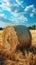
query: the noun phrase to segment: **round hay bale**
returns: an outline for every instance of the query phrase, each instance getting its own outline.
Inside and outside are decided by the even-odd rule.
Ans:
[[[31,35],[27,27],[23,25],[15,25],[17,26],[12,26],[14,27],[16,32],[17,32],[19,43],[20,41],[19,46],[20,48],[25,47],[23,48],[28,47],[31,45]]]
[[[13,55],[14,51],[15,52],[17,44],[18,44],[18,38],[15,31],[13,27],[9,26],[8,26],[4,29],[3,34],[3,55],[8,57],[12,57],[10,56]]]

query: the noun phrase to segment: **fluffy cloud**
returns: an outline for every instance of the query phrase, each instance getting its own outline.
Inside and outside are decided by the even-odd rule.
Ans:
[[[11,12],[9,13],[17,16],[17,13],[20,8],[17,8],[17,5],[18,7],[21,3],[21,6],[23,1],[20,2],[19,0],[16,0],[16,3],[12,4],[11,5],[10,0],[1,0],[0,2],[2,2],[0,5],[0,10],[1,8],[0,12],[1,14],[1,10],[3,13],[5,9],[6,10],[9,12]],[[14,9],[14,13],[13,11]],[[10,6],[9,7],[9,5],[10,5]],[[15,8],[15,6],[16,6],[16,7]]]
[[[2,21],[0,21],[0,27],[5,27],[6,23]]]
[[[3,17],[5,17],[5,14],[1,14],[0,12],[0,16]]]
[[[16,14],[15,12],[13,17],[11,16],[8,20],[7,17],[3,14],[1,15],[0,20],[1,21],[6,22],[8,25],[9,23],[16,24],[20,24],[28,21],[28,19],[24,16],[17,13]],[[16,17],[16,15],[17,15],[17,16]]]
[[[17,14],[18,17],[11,17],[10,20],[13,21],[14,24],[22,24],[20,23],[24,24],[23,23],[28,21],[28,19],[24,16],[22,14],[22,17],[19,13],[19,15]]]
[[[2,4],[0,4],[0,7],[3,8],[1,10],[3,13],[1,14],[1,12],[0,13],[1,14],[1,17],[0,18],[1,21],[5,21],[6,23],[8,21],[11,23],[12,22],[12,23],[16,23],[19,24],[22,21],[22,23],[28,21],[27,18],[23,15],[21,13],[18,12],[18,10],[16,9],[14,11],[11,10],[11,8],[13,8],[14,5],[16,5],[16,6],[18,5],[18,6],[21,5],[22,6],[23,1],[20,2],[19,0],[16,0],[16,4],[13,5],[13,4],[10,3],[9,0],[1,0]],[[9,12],[9,15],[7,14]],[[10,15],[10,18],[9,18],[9,15]],[[18,4],[16,5],[16,4]],[[10,5],[10,6],[9,6]],[[11,7],[12,6],[12,7]],[[3,18],[2,18],[3,17]]]
[[[28,7],[27,5],[24,11],[27,11],[25,12],[29,11],[29,10],[34,8],[34,5],[29,5]]]
[[[7,5],[8,7],[10,4],[9,0],[1,0],[2,2],[3,3]]]
[[[22,6],[23,1],[16,0],[16,2],[17,4]]]
[[[0,3],[0,8],[1,6],[2,10],[6,10],[10,11],[10,6],[9,8],[10,3],[7,1],[5,1],[3,0],[2,3],[1,5]]]
[[[25,15],[24,17],[24,14],[29,14],[31,18],[32,17],[33,17],[36,12],[36,10],[34,6],[35,5],[32,5],[26,6],[25,10],[23,7],[24,7],[22,3],[24,2],[20,0],[13,0],[15,1],[11,0],[1,0],[0,3],[0,21],[2,21],[2,23],[0,25],[4,22],[5,23],[7,23],[3,25],[9,25],[7,24],[11,25],[9,24],[15,24],[13,23],[18,24],[24,23],[28,21],[28,19]],[[13,2],[10,2],[11,1]]]
[[[12,23],[9,23],[9,24],[5,22],[1,21],[0,22],[0,27],[4,28],[5,27],[8,25],[12,25]]]
[[[35,15],[32,13],[30,13],[30,17],[33,17]]]
[[[23,15],[19,17],[18,18],[18,19],[25,22],[29,20],[24,16]]]
[[[33,17],[36,12],[36,7],[35,9],[34,5],[28,5],[30,6],[26,6],[25,10],[24,8],[25,15],[26,13],[30,15],[30,17]]]

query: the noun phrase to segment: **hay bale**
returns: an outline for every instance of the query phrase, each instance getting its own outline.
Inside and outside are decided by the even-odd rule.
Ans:
[[[18,39],[15,31],[13,27],[9,26],[7,26],[3,31],[3,44],[2,42],[3,46],[3,55],[9,58],[11,57],[11,54],[12,56],[14,52],[15,52],[17,44],[18,44]]]
[[[19,43],[20,41],[19,45],[20,49],[22,47],[29,47],[31,44],[31,35],[27,27],[22,25],[15,25],[17,26],[12,26],[14,27],[16,32],[17,32]]]

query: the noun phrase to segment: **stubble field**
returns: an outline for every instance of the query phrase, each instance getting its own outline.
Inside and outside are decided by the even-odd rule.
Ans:
[[[30,30],[31,35],[32,39],[31,42],[32,40],[32,45],[36,47],[36,30]]]

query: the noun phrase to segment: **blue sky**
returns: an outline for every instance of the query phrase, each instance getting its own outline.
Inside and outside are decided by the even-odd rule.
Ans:
[[[36,25],[36,0],[0,0],[0,27],[4,27],[8,25],[17,24],[22,24],[28,26]]]

